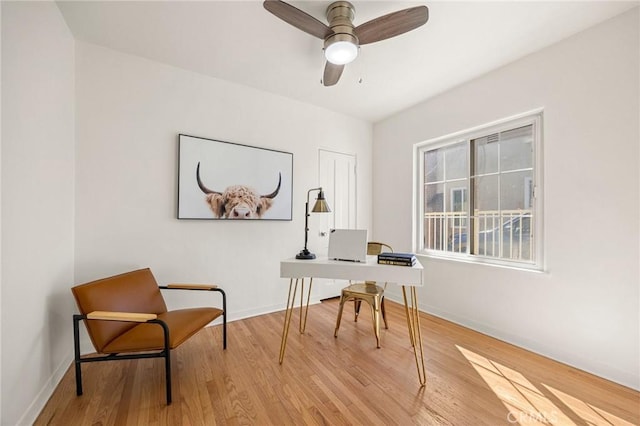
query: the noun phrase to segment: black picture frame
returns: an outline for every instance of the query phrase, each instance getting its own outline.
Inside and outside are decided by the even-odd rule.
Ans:
[[[238,219],[245,220],[267,220],[292,221],[293,169],[293,154],[288,152],[194,136],[183,134],[178,134],[178,196],[177,219],[226,220]]]

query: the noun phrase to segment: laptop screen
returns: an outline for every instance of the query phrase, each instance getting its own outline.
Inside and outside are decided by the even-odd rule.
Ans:
[[[341,260],[359,262],[366,262],[367,244],[367,230],[351,229],[335,229],[330,231],[328,253],[329,259]]]

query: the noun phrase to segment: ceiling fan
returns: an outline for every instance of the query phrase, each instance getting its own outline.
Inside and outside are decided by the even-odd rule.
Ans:
[[[355,9],[353,5],[347,1],[335,1],[328,6],[326,16],[329,26],[303,11],[283,1],[277,0],[265,0],[263,4],[265,9],[284,21],[309,34],[324,40],[324,50],[326,61],[322,81],[325,86],[334,86],[340,78],[346,64],[350,63],[357,57],[360,46],[383,40],[400,35],[424,25],[428,19],[428,8],[424,6],[413,7],[390,13],[376,18],[354,28],[353,21]]]

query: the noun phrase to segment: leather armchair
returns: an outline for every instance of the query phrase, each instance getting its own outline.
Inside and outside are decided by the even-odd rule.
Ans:
[[[81,314],[73,315],[76,387],[77,395],[83,395],[81,363],[127,359],[154,358],[165,358],[166,394],[167,404],[171,404],[171,374],[170,351],[183,343],[218,317],[223,316],[223,349],[226,349],[226,296],[223,290],[214,285],[174,284],[159,287],[150,269],[146,268],[94,281],[73,287],[72,291]],[[161,290],[176,290],[216,291],[222,295],[222,309],[214,307],[203,307],[168,311]],[[102,356],[81,356],[79,340],[79,321],[83,321],[96,352]]]

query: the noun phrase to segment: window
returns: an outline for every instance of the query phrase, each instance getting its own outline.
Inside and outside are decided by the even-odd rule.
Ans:
[[[541,180],[541,138],[542,112],[537,112],[415,145],[417,197],[416,243],[417,251],[432,255],[536,269],[541,269]]]

